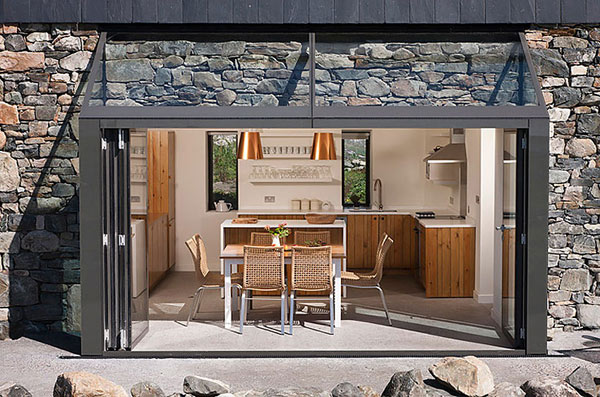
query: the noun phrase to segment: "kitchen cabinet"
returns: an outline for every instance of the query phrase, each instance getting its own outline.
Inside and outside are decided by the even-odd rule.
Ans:
[[[384,266],[384,271],[403,274],[413,272],[417,262],[417,236],[415,230],[416,223],[413,217],[409,215],[381,215],[377,214],[357,215],[347,215],[347,224],[348,256],[347,267],[353,269],[372,269],[375,265],[377,246],[385,232],[395,241],[387,254]]]
[[[474,286],[475,258],[475,228],[467,227],[459,227],[425,228],[419,225],[419,261],[418,276],[426,291],[426,297],[430,298],[439,297],[472,297]]]
[[[150,288],[154,287],[175,264],[176,259],[175,218],[175,135],[174,131],[156,130],[148,130],[147,134],[148,182],[148,253]]]

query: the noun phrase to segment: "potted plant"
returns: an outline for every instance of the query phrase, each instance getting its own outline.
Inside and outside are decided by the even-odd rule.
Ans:
[[[275,246],[281,246],[281,239],[290,235],[290,230],[286,227],[288,223],[282,223],[277,226],[278,227],[272,228],[269,225],[265,226],[265,230],[267,230],[272,236],[272,245]]]

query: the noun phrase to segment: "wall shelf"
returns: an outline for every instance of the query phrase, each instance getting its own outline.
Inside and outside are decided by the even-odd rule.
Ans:
[[[276,167],[269,165],[254,165],[248,179],[252,183],[328,183],[333,181],[331,166],[325,165],[294,165],[290,168]]]

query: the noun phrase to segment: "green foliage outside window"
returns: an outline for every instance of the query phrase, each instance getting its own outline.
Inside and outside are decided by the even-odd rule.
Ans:
[[[212,140],[212,201],[223,200],[232,204],[237,208],[237,136],[234,134],[217,134],[209,136]]]
[[[367,183],[368,179],[367,170],[367,139],[344,139],[343,170],[344,174],[343,201],[345,205],[350,205],[363,206],[368,205],[367,200]]]

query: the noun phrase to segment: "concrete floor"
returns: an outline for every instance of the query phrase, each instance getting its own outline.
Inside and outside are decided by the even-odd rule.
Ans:
[[[223,304],[218,291],[206,291],[199,311],[187,329],[184,325],[191,306],[196,284],[194,273],[179,272],[170,274],[150,295],[150,325],[148,334],[135,347],[136,351],[252,351],[342,350],[407,351],[425,350],[430,351],[484,351],[509,349],[509,344],[490,317],[491,305],[482,305],[469,298],[427,299],[422,288],[410,277],[384,277],[383,285],[394,326],[388,326],[379,296],[375,290],[348,289],[348,298],[344,299],[342,327],[336,328],[334,336],[330,335],[327,306],[311,303],[315,308],[312,315],[299,313],[295,316],[294,335],[279,336],[279,310],[277,302],[258,301],[248,315],[248,323],[242,336],[237,331],[237,313],[234,314],[234,330],[223,329]]]
[[[421,370],[426,378],[430,378],[427,368],[439,359],[433,358],[374,358],[336,359],[332,358],[288,359],[89,359],[82,358],[62,359],[63,356],[78,357],[73,353],[51,345],[26,338],[15,340],[0,341],[0,353],[2,368],[0,375],[0,383],[15,382],[23,385],[35,396],[51,396],[56,377],[63,372],[84,370],[101,375],[129,389],[133,384],[143,380],[150,380],[160,385],[166,393],[181,392],[184,375],[197,375],[221,380],[230,385],[234,391],[257,389],[297,387],[314,387],[329,391],[338,383],[343,381],[372,386],[376,391],[381,392],[394,372],[416,368]],[[580,365],[587,367],[595,376],[600,376],[600,332],[585,331],[577,333],[559,334],[549,345],[555,356],[530,358],[483,358],[493,373],[496,382],[506,381],[519,385],[527,380],[545,375],[563,378]],[[582,358],[580,354],[584,349],[588,354],[588,359]],[[57,343],[59,338],[53,338],[52,342]]]

